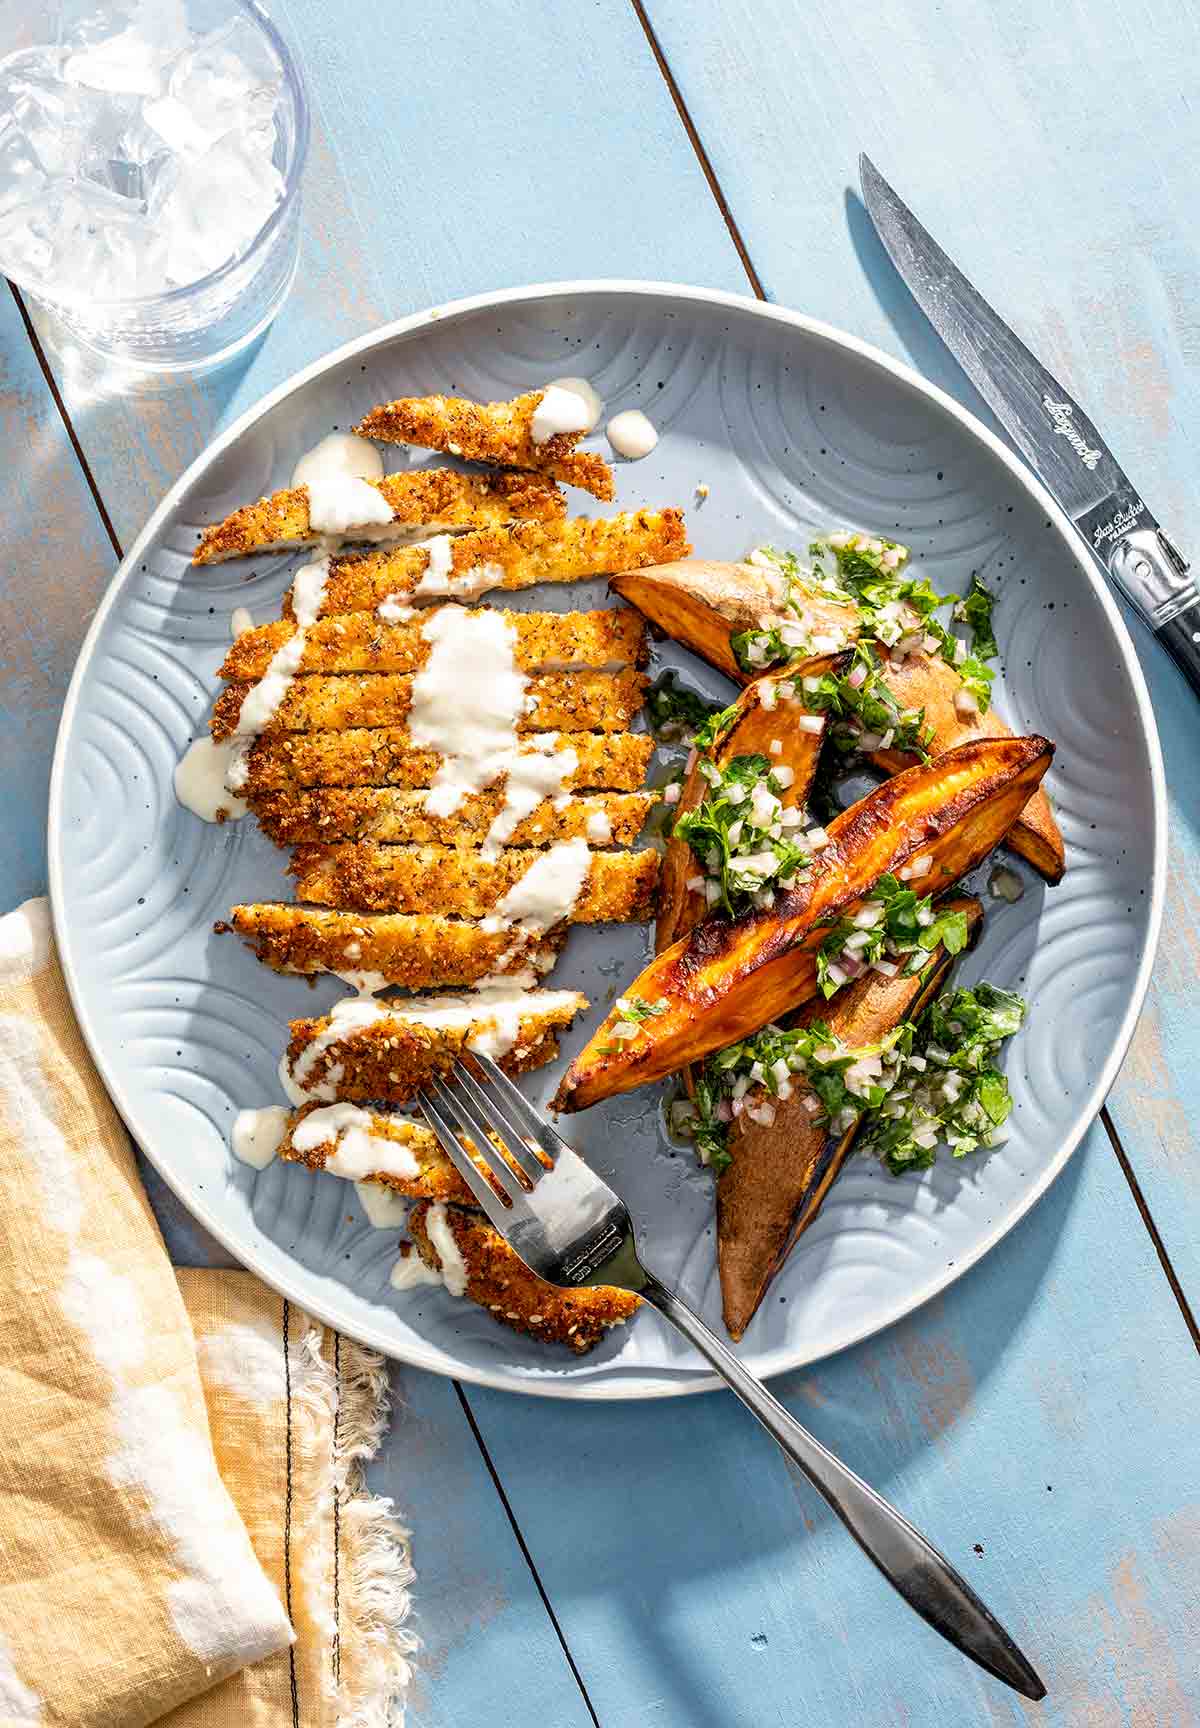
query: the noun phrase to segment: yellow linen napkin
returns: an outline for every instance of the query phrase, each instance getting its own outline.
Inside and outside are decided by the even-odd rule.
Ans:
[[[191,1728],[382,1727],[399,1721],[412,1637],[404,1631],[410,1569],[405,1535],[385,1503],[362,1495],[360,1463],[374,1451],[387,1413],[382,1362],[313,1322],[244,1273],[183,1272],[176,1281],[137,1175],[128,1140],[79,1036],[52,944],[46,902],[34,900],[0,921],[0,1605],[0,1725],[45,1728],[135,1728],[163,1717]]]

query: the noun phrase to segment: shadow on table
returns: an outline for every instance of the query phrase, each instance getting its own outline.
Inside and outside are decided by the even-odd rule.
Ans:
[[[737,1623],[738,1602],[762,1616],[764,1602],[785,1622],[803,1613],[814,1636],[853,1641],[857,1608],[884,1586],[864,1559],[833,1560],[834,1545],[851,1541],[815,1493],[728,1393],[678,1401],[571,1407],[470,1388],[467,1395],[544,1585],[574,1647],[627,1649],[696,1728],[729,1721],[730,1641],[749,1641],[764,1655],[773,1624]],[[956,1443],[957,1463],[949,1470],[939,1437],[987,1421],[988,1387],[1040,1301],[1090,1157],[1104,1154],[1094,1141],[1075,1157],[1031,1215],[951,1290],[872,1340],[823,1363],[772,1382],[774,1392],[824,1442],[904,1511],[971,1577],[973,1542],[988,1532],[1009,1453],[991,1466],[979,1524],[964,1528],[954,1512],[972,1501],[963,1470],[980,1433]],[[718,1601],[729,1617],[718,1642],[707,1632],[705,1616]],[[1018,1455],[1011,1456],[1014,1481],[1029,1487]],[[1005,1613],[1002,1582],[995,1607]]]

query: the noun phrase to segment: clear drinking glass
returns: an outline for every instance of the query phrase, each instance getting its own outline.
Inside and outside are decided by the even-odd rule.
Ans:
[[[309,117],[303,78],[288,45],[257,0],[174,0],[191,30],[202,36],[240,16],[259,32],[280,66],[281,82],[274,110],[273,164],[282,179],[282,196],[255,234],[220,266],[186,284],[143,295],[108,298],[41,274],[24,258],[6,255],[5,232],[0,223],[0,267],[73,343],[120,367],[122,373],[193,373],[217,367],[247,345],[269,325],[288,294],[298,263],[301,179],[308,145]],[[0,7],[0,76],[11,63],[55,36],[54,9],[20,5]],[[94,12],[103,13],[106,0],[96,0]]]

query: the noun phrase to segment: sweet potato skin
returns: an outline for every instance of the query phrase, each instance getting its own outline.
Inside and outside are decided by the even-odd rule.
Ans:
[[[767,622],[785,620],[778,580],[769,571],[749,563],[725,564],[692,558],[624,573],[610,581],[613,589],[674,638],[740,683],[748,679],[732,652],[731,635]],[[975,738],[1013,736],[1012,731],[994,710],[967,720],[956,712],[954,698],[960,683],[952,667],[939,657],[916,653],[894,662],[881,650],[885,680],[903,709],[924,708],[933,733],[929,753],[936,755]],[[1060,880],[1065,870],[1064,844],[1045,792],[1039,788],[1004,842],[1052,885]],[[806,610],[853,634],[852,610],[831,602],[805,599]],[[918,758],[897,750],[873,752],[868,760],[889,775],[911,766]],[[832,660],[806,662],[802,670],[832,666]]]
[[[934,735],[929,750],[936,754],[973,739],[1014,736],[994,708],[972,718],[964,718],[956,711],[955,696],[961,685],[954,669],[941,658],[918,653],[901,660],[883,660],[883,678],[902,709],[923,708]],[[1044,788],[1038,788],[1005,838],[1005,844],[1032,865],[1048,883],[1058,883],[1065,870],[1064,844]],[[899,750],[874,752],[869,760],[887,774],[894,774],[912,765],[917,759]]]
[[[782,582],[775,572],[749,562],[729,563],[698,559],[686,559],[625,572],[610,579],[610,587],[668,634],[738,682],[748,682],[748,675],[735,659],[731,644],[731,635],[769,625],[796,621],[784,608]],[[833,601],[805,595],[804,611],[814,622],[849,640],[856,639],[858,620],[856,609]],[[788,669],[794,675],[797,664]]]
[[[804,1105],[811,1094],[798,1083],[790,1099],[777,1101],[775,1119],[769,1126],[741,1118],[730,1138],[731,1162],[716,1185],[718,1263],[725,1325],[732,1338],[739,1341],[800,1235],[811,1225],[852,1149],[859,1123],[840,1135],[832,1134]],[[940,948],[923,974],[890,978],[868,972],[828,1002],[811,1002],[788,1023],[803,1026],[822,1019],[850,1047],[876,1043],[906,1018],[918,1015],[942,986],[952,959]],[[977,934],[983,910],[977,898],[965,897],[952,903],[966,914],[973,939]]]
[[[1042,737],[972,741],[884,783],[828,825],[830,843],[819,855],[808,880],[778,899],[769,911],[748,913],[733,921],[713,916],[652,961],[626,992],[652,1002],[665,1001],[667,1010],[643,1023],[635,1040],[613,1042],[610,1031],[618,1016],[612,1012],[572,1064],[560,1085],[555,1107],[570,1112],[659,1078],[734,1042],[808,1000],[816,991],[816,957],[827,923],[852,910],[883,873],[897,871],[918,854],[930,853],[934,865],[925,880],[934,894],[945,891],[999,842],[1042,778],[1053,756],[1053,745]]]

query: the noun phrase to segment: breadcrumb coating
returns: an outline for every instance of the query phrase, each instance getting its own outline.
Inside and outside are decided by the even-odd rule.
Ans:
[[[266,733],[388,727],[399,724],[411,708],[413,675],[394,673],[303,674],[287,687]],[[626,729],[643,704],[647,679],[641,673],[628,669],[612,674],[595,672],[538,674],[530,678],[527,695],[531,710],[517,719],[518,732],[573,730],[620,731]],[[235,735],[243,701],[254,684],[242,681],[228,685],[214,705],[209,729],[217,742]]]
[[[429,469],[389,475],[371,484],[380,492],[392,510],[392,523],[398,535],[421,529],[431,532],[492,526],[518,518],[549,520],[565,515],[565,501],[557,486],[546,477],[515,473],[472,475],[449,469]],[[241,556],[316,545],[321,537],[310,527],[308,486],[287,488],[235,510],[221,522],[204,530],[191,562],[196,565],[210,564]],[[370,531],[372,539],[381,533],[377,526]]]
[[[342,841],[479,846],[504,805],[504,792],[499,786],[468,796],[451,816],[432,815],[423,793],[385,788],[359,790],[324,787],[312,792],[277,792],[255,797],[254,810],[263,831],[279,846],[307,843],[331,844]],[[586,838],[616,845],[632,845],[659,797],[654,793],[615,793],[603,792],[544,799],[513,831],[509,843],[519,847],[542,846],[574,838]]]
[[[253,800],[268,792],[290,795],[310,788],[428,788],[442,760],[436,752],[413,744],[405,727],[375,727],[288,734],[272,734],[250,741],[245,758],[245,782],[238,790]],[[575,753],[577,766],[565,779],[565,787],[635,790],[641,786],[656,744],[650,734],[561,730],[555,748]]]
[[[543,855],[539,850],[506,845],[495,858],[456,846],[379,844],[364,842],[338,846],[304,845],[297,848],[288,871],[295,876],[297,899],[315,904],[381,913],[415,913],[434,905],[442,914],[465,918],[485,918],[496,911],[502,899]],[[570,914],[570,923],[637,922],[650,917],[659,864],[657,852],[646,850],[638,852],[596,851],[590,854],[588,874]],[[372,970],[371,939],[363,939],[363,966]]]
[[[559,521],[523,520],[455,535],[449,544],[450,570],[435,585],[429,576],[430,548],[421,544],[387,547],[368,552],[346,553],[332,558],[320,615],[375,611],[387,599],[402,603],[418,593],[444,593],[453,597],[473,597],[494,589],[514,591],[541,583],[564,583],[597,576],[611,576],[685,557],[690,550],[681,510],[666,509],[625,512],[606,518],[575,517]],[[284,615],[292,615],[290,592],[284,603]]]
[[[482,1000],[475,1004],[475,1019],[457,1026],[432,1026],[405,1016],[403,999],[397,1000],[389,1013],[365,1026],[345,1030],[344,1035],[326,1043],[333,1022],[327,1017],[291,1021],[286,1058],[289,1072],[297,1078],[297,1067],[315,1042],[319,1051],[297,1080],[312,1096],[333,1093],[339,1101],[408,1103],[435,1074],[447,1072],[470,1042],[495,1031],[498,1013]],[[587,999],[573,991],[530,991],[522,1004],[515,1043],[497,1059],[508,1074],[525,1072],[548,1063],[557,1052],[557,1033],[571,1024],[576,1015],[587,1010]]]
[[[513,657],[525,672],[574,669],[606,669],[643,664],[646,657],[645,621],[635,611],[613,608],[566,613],[506,612],[502,614],[514,633]],[[411,619],[389,623],[366,611],[321,619],[306,629],[299,673],[335,674],[361,672],[414,673],[427,663],[432,646],[425,629],[437,608],[429,608]],[[260,680],[276,652],[296,635],[297,625],[283,619],[244,632],[232,644],[218,672],[224,680]]]
[[[580,1355],[594,1347],[613,1326],[626,1322],[636,1313],[640,1299],[631,1293],[605,1286],[564,1289],[539,1280],[481,1213],[450,1204],[445,1216],[468,1273],[465,1296],[490,1312],[496,1320],[541,1341],[565,1344]],[[440,1260],[427,1232],[429,1201],[421,1201],[409,1217],[409,1231],[424,1262],[434,1269],[440,1269]]]
[[[611,500],[614,491],[612,470],[600,455],[575,449],[584,431],[558,433],[538,444],[533,439],[534,414],[545,392],[537,389],[508,401],[482,404],[465,399],[439,395],[394,400],[371,411],[355,429],[359,435],[382,442],[409,444],[506,467],[544,472],[555,479],[582,488],[603,501]]]

